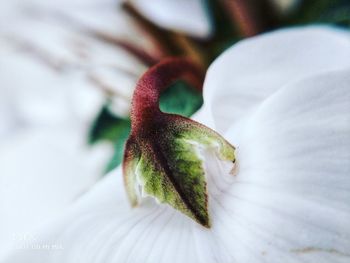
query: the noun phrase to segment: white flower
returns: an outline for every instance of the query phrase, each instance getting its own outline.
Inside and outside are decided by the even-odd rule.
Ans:
[[[90,1],[84,4],[79,1],[66,1],[59,5],[45,1],[33,0],[29,1],[6,1],[1,5],[10,6],[0,11],[5,20],[0,22],[0,44],[2,48],[1,55],[0,92],[8,94],[9,100],[19,122],[31,125],[65,125],[72,122],[88,125],[105,101],[103,87],[110,85],[110,77],[105,78],[106,72],[131,72],[135,74],[119,74],[113,79],[123,87],[108,87],[112,89],[124,87],[127,78],[127,86],[121,93],[131,94],[138,75],[144,71],[145,67],[123,50],[115,46],[90,35],[87,31],[91,30],[114,37],[133,40],[131,36],[136,37],[138,32],[119,7],[114,10],[112,1]]]
[[[13,234],[21,235],[59,215],[64,209],[94,184],[102,175],[104,166],[112,150],[102,145],[92,149],[87,146],[87,131],[92,120],[105,102],[103,93],[94,82],[102,78],[97,70],[118,71],[123,64],[123,69],[144,70],[142,66],[122,50],[88,35],[73,22],[115,35],[124,36],[126,31],[135,33],[132,26],[124,21],[125,15],[112,8],[114,1],[65,1],[58,3],[38,0],[22,1],[10,1],[1,1],[0,9],[0,119],[0,205],[0,247],[7,245],[12,239]],[[117,30],[113,29],[115,23],[122,25]],[[134,83],[129,86],[131,95]],[[129,25],[124,28],[123,23]]]
[[[83,131],[77,127],[73,126],[54,130],[50,128],[29,128],[16,132],[0,143],[0,200],[0,214],[1,218],[0,229],[0,242],[1,248],[9,244],[15,234],[21,235],[28,232],[34,228],[40,226],[45,222],[60,215],[65,208],[89,189],[99,178],[106,159],[106,152],[103,146],[90,150],[86,145],[85,139],[82,135]]]
[[[86,145],[87,130],[92,120],[105,102],[105,89],[117,92],[115,112],[121,115],[129,115],[130,100],[136,81],[146,68],[142,63],[120,48],[89,33],[90,30],[111,38],[129,41],[145,49],[151,46],[142,36],[139,29],[120,7],[122,1],[106,0],[71,1],[21,0],[4,0],[0,5],[0,143],[0,242],[2,249],[11,239],[12,233],[22,234],[60,214],[64,208],[89,188],[102,175],[102,168],[111,150],[95,146],[93,150]],[[195,25],[192,30],[201,30],[195,17],[190,16]],[[173,25],[172,29],[187,32]]]
[[[227,168],[209,153],[206,159],[210,210],[212,218],[212,228],[205,229],[184,215],[165,205],[160,205],[151,200],[136,209],[130,209],[124,190],[120,167],[113,172],[82,198],[55,222],[39,230],[26,248],[10,252],[3,262],[9,263],[20,262],[46,263],[55,262],[208,262],[271,262],[318,262],[348,262],[350,247],[350,115],[350,37],[348,33],[325,27],[305,27],[278,31],[242,41],[227,51],[215,61],[208,71],[204,89],[204,106],[195,118],[201,122],[216,129],[237,148],[238,174],[234,177],[228,174]]]

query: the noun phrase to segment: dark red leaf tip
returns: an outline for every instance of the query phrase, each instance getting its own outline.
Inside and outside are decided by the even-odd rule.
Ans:
[[[133,95],[131,112],[132,130],[133,133],[140,129],[152,124],[152,120],[156,121],[160,113],[159,102],[160,94],[173,83],[178,80],[183,80],[201,92],[204,80],[204,73],[200,66],[196,64],[187,58],[167,58],[149,69],[140,79],[137,84]]]

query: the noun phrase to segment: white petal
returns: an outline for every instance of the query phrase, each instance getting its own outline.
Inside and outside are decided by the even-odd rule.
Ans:
[[[112,93],[111,102],[112,102],[109,107],[109,110],[118,116],[122,116],[126,117],[130,115],[131,100],[134,89],[138,80],[142,74],[146,70],[146,66],[143,71],[141,69],[136,73],[132,73],[116,69],[111,67],[107,67],[103,68],[102,67],[91,72],[89,76],[93,83],[99,87],[103,90],[104,89]]]
[[[204,96],[205,106],[208,116],[213,115],[217,131],[222,133],[226,131],[230,124],[242,117],[265,99],[287,83],[329,70],[345,68],[350,65],[350,33],[325,26],[313,26],[302,28],[293,28],[285,30],[280,30],[244,40],[235,45],[218,58],[209,68],[204,87]]]
[[[261,252],[268,262],[279,262],[282,257],[293,262],[348,262],[350,255],[350,229],[348,223],[350,219],[350,150],[350,85],[350,70],[337,72],[331,72],[285,86],[261,104],[250,117],[230,129],[227,136],[238,149],[239,172],[237,180],[229,191],[229,196],[222,202],[224,207],[230,207],[231,214],[237,224],[233,224],[232,233],[239,233],[247,245],[257,249],[250,253],[247,249],[243,256],[249,258],[240,262],[254,262],[253,256],[259,257]],[[243,224],[240,229],[238,224]]]
[[[12,135],[6,142],[1,142],[0,155],[0,213],[1,217],[0,232],[0,246],[3,247],[13,240],[14,235],[19,237],[50,219],[59,215],[64,209],[93,185],[103,171],[103,167],[109,152],[103,147],[88,150],[81,130],[76,127],[65,127],[65,129],[27,129]]]
[[[175,1],[171,0],[155,0],[151,1],[143,0],[132,0],[132,2],[136,7],[140,11],[149,19],[159,26],[163,28],[181,32],[197,37],[203,38],[208,37],[211,33],[211,27],[208,15],[207,16],[203,0],[179,0]]]
[[[130,209],[123,188],[121,169],[110,175],[77,203],[71,210],[54,224],[42,230],[36,237],[36,243],[62,246],[62,250],[26,249],[12,253],[5,262],[56,262],[202,262],[269,262],[273,263],[286,262],[305,263],[349,262],[350,232],[348,225],[350,218],[350,151],[350,104],[350,71],[329,73],[287,85],[260,105],[258,109],[243,121],[230,129],[227,137],[237,146],[239,171],[235,178],[230,176],[223,166],[213,161],[207,161],[209,176],[208,184],[210,195],[209,201],[213,224],[211,229],[207,230],[181,214],[165,205],[158,205],[151,201],[145,202],[140,208]]]
[[[80,122],[86,125],[92,120],[105,100],[102,85],[111,85],[105,78],[105,74],[101,74],[101,69],[107,69],[111,72],[117,72],[112,89],[121,89],[126,75],[133,74],[132,78],[137,78],[144,71],[144,67],[139,61],[123,50],[111,44],[86,34],[87,29],[92,29],[102,33],[124,39],[129,39],[129,35],[139,36],[130,20],[126,20],[119,7],[115,8],[113,3],[97,2],[84,5],[77,3],[70,5],[58,5],[32,0],[30,2],[26,1],[12,2],[12,9],[7,19],[0,21],[0,44],[1,48],[0,77],[1,94],[7,91],[13,114],[22,122],[27,124],[54,125],[70,122]],[[102,84],[92,80],[92,77],[98,79]],[[132,93],[133,87],[128,86],[130,90],[128,94]]]

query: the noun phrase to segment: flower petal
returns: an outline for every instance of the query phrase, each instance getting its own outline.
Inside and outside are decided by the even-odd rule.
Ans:
[[[80,122],[84,125],[91,122],[96,113],[105,101],[105,93],[113,93],[118,104],[130,104],[130,98],[137,78],[146,68],[136,58],[107,41],[96,36],[98,34],[105,35],[112,39],[129,39],[131,43],[139,43],[147,50],[150,45],[140,41],[140,34],[122,11],[119,3],[114,9],[114,0],[99,1],[93,0],[83,5],[83,1],[65,1],[66,5],[61,3],[58,5],[52,2],[31,0],[32,1],[5,1],[11,11],[7,14],[0,13],[8,18],[0,21],[0,44],[1,48],[0,75],[1,96],[7,92],[10,106],[6,106],[20,122],[37,125],[63,125],[68,121]],[[129,105],[124,111],[116,113],[129,114]],[[90,36],[89,31],[97,32]],[[11,27],[6,26],[11,23]]]
[[[181,32],[197,37],[203,38],[208,37],[211,33],[211,25],[202,0],[179,0],[175,1],[163,0],[155,0],[151,1],[139,0],[133,0],[132,3],[149,19],[155,23],[160,27]]]
[[[293,28],[285,30],[281,30],[244,40],[235,45],[218,58],[209,68],[204,87],[204,107],[208,116],[212,116],[216,126],[216,130],[221,133],[225,132],[231,123],[239,119],[284,85],[296,80],[329,70],[345,68],[350,65],[350,36],[348,32],[324,26],[313,26],[301,28]]]
[[[350,70],[327,73],[288,85],[263,102],[248,118],[230,129],[227,136],[237,147],[237,158],[239,165],[237,180],[228,191],[228,195],[221,202],[223,208],[218,217],[223,218],[225,213],[230,213],[231,219],[218,226],[223,232],[232,229],[231,233],[244,237],[241,241],[248,247],[241,256],[247,259],[240,262],[255,262],[254,257],[264,257],[269,262],[279,262],[278,258],[288,259],[292,262],[345,262],[349,260],[350,232],[348,225],[350,218],[350,150],[350,87]],[[225,239],[225,245],[230,245],[235,239]],[[230,251],[241,250],[238,246]],[[249,252],[249,248],[259,248]]]
[[[95,183],[108,154],[104,148],[97,148],[89,151],[83,147],[85,142],[80,129],[76,127],[65,127],[65,129],[30,129],[14,134],[5,141],[1,141],[0,160],[0,213],[1,217],[0,232],[0,244],[2,248],[13,240],[15,236],[23,236],[29,231],[61,213],[71,203]]]
[[[342,72],[332,72],[287,85],[264,102],[245,120],[230,128],[227,136],[233,144],[237,145],[237,159],[240,165],[238,174],[234,177],[230,176],[223,166],[214,161],[207,161],[208,184],[213,225],[209,231],[169,207],[158,205],[151,200],[137,209],[129,208],[123,188],[121,169],[110,175],[77,203],[67,214],[39,234],[36,243],[61,245],[64,249],[57,251],[46,251],[38,249],[29,249],[17,251],[4,262],[86,262],[225,262],[309,262],[347,262],[349,258],[350,236],[348,225],[350,217],[350,160],[350,121],[349,112],[350,88],[350,71]]]

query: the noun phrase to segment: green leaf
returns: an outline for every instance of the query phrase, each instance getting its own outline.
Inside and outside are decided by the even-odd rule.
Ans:
[[[108,109],[108,105],[105,105],[101,110],[94,122],[89,133],[89,144],[92,145],[102,141],[106,141],[112,144],[114,149],[114,153],[106,167],[106,173],[112,170],[119,165],[122,161],[125,143],[129,135],[131,128],[131,123],[129,118],[123,118],[113,115]]]
[[[106,169],[106,173],[107,173],[112,170],[118,166],[122,163],[125,146],[125,144],[127,140],[130,133],[130,121],[129,124],[128,128],[122,129],[120,131],[118,135],[118,137],[114,142],[114,152],[112,157],[107,165]]]
[[[89,132],[89,144],[94,144],[100,141],[107,141],[115,143],[117,140],[127,132],[128,134],[130,131],[130,118],[123,118],[113,115],[108,109],[108,105],[105,105],[101,110],[95,119]]]
[[[140,185],[143,193],[154,197],[159,203],[166,203],[190,217],[205,227],[210,227],[210,222],[208,208],[207,191],[205,173],[203,165],[203,160],[198,151],[200,146],[202,148],[212,149],[218,152],[218,156],[224,160],[235,162],[234,147],[218,134],[205,126],[184,117],[164,114],[160,125],[155,125],[149,133],[133,134],[128,140],[123,167],[125,184],[131,204],[134,206],[138,203],[138,197],[142,195],[138,191]]]
[[[203,102],[202,96],[200,92],[191,87],[183,81],[176,82],[165,91],[161,94],[160,103],[160,109],[164,112],[177,114],[188,117],[190,116],[200,108]]]

